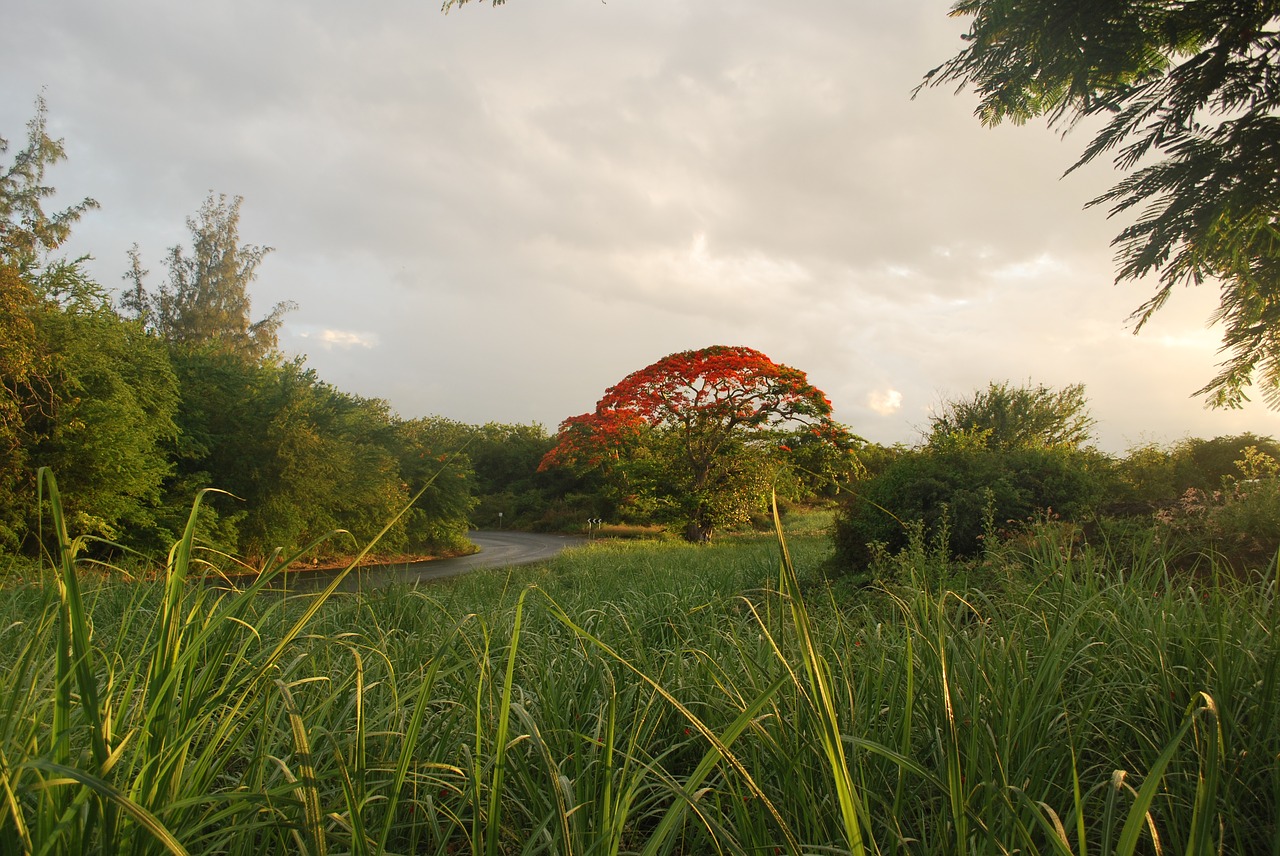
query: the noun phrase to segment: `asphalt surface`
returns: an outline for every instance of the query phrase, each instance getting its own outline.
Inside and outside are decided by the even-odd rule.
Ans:
[[[341,590],[353,590],[397,583],[416,583],[453,577],[479,569],[509,567],[548,560],[567,548],[584,543],[584,539],[570,536],[504,531],[471,531],[467,537],[480,548],[479,552],[465,556],[415,563],[366,567],[352,571],[340,585]],[[289,575],[287,583],[291,589],[323,587],[332,581],[338,571],[309,571],[302,575]]]

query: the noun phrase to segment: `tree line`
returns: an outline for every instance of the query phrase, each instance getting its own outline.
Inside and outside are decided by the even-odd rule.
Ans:
[[[1113,551],[1123,562],[1140,561],[1143,551],[1158,546],[1189,567],[1213,558],[1244,573],[1272,563],[1280,544],[1280,446],[1272,437],[1247,434],[1137,446],[1118,456],[1104,454],[1093,445],[1093,425],[1083,384],[1058,389],[1031,383],[994,382],[968,396],[944,402],[933,415],[921,442],[914,446],[865,446],[860,452],[865,476],[846,492],[835,522],[836,563],[840,571],[870,580],[890,564],[877,561],[916,548],[964,562],[1004,545],[1032,544],[1031,533],[1058,530],[1068,551],[1086,543]]]
[[[37,553],[41,515],[36,480],[38,467],[53,469],[74,531],[94,538],[99,552],[127,549],[151,553],[164,550],[182,529],[196,494],[207,489],[198,532],[205,544],[230,555],[259,560],[279,548],[291,552],[323,538],[312,555],[349,552],[381,530],[421,490],[417,503],[384,537],[378,550],[390,553],[436,553],[464,549],[472,514],[502,502],[482,498],[500,482],[508,495],[520,479],[502,468],[521,467],[531,475],[551,442],[539,426],[470,426],[439,417],[400,419],[384,401],[353,395],[325,382],[300,359],[277,350],[277,330],[290,305],[281,303],[260,319],[252,315],[249,288],[270,248],[244,243],[239,236],[240,199],[211,194],[188,224],[190,242],[168,250],[162,281],[152,286],[138,246],[130,252],[127,287],[117,300],[87,272],[85,260],[58,256],[79,217],[98,206],[91,198],[58,212],[45,211],[52,191],[45,172],[65,157],[63,142],[48,137],[45,105],[39,99],[24,142],[0,171],[0,540],[0,554]],[[10,142],[0,137],[0,154],[8,154]],[[336,529],[351,535],[324,539]]]
[[[248,291],[271,247],[244,242],[239,234],[241,199],[212,193],[187,222],[188,242],[168,249],[159,279],[152,277],[137,244],[129,252],[124,288],[116,299],[88,273],[85,260],[58,256],[79,217],[98,206],[92,198],[59,212],[47,212],[46,170],[65,158],[63,143],[47,135],[45,105],[39,100],[25,140],[0,177],[0,340],[5,342],[0,370],[0,553],[38,552],[41,513],[35,472],[44,466],[56,473],[72,527],[107,551],[119,548],[154,553],[165,549],[185,525],[194,496],[206,490],[197,532],[202,542],[223,553],[258,561],[280,548],[288,554],[319,541],[311,555],[349,552],[375,535],[420,491],[422,495],[379,542],[385,553],[434,553],[466,549],[469,525],[571,530],[590,518],[688,528],[696,541],[761,511],[771,486],[788,499],[811,498],[852,472],[851,435],[830,421],[830,402],[799,373],[749,349],[719,346],[672,356],[625,379],[599,413],[572,420],[554,438],[538,425],[467,425],[440,417],[402,419],[383,401],[347,393],[325,382],[304,361],[279,352],[277,336],[288,302],[255,319]],[[629,442],[594,459],[581,431],[624,422]],[[353,540],[323,538],[344,529]]]
[[[867,569],[878,551],[901,551],[915,534],[958,556],[973,555],[988,540],[1047,517],[1076,522],[1163,519],[1167,534],[1234,540],[1235,552],[1263,552],[1280,513],[1269,507],[1280,450],[1270,438],[1238,437],[1138,449],[1118,459],[1096,451],[1084,388],[997,384],[941,407],[919,447],[868,444],[831,419],[831,402],[798,371],[749,348],[718,345],[666,356],[609,388],[593,412],[565,420],[554,437],[537,425],[467,425],[439,417],[402,419],[383,401],[342,392],[276,346],[287,303],[255,320],[248,289],[271,248],[245,243],[239,236],[240,199],[211,194],[188,223],[189,243],[168,250],[161,280],[153,286],[139,247],[131,249],[124,293],[116,300],[88,274],[84,260],[57,256],[79,217],[97,207],[92,198],[50,214],[45,171],[65,157],[62,143],[46,134],[44,105],[39,100],[24,143],[0,177],[0,553],[38,552],[41,514],[35,474],[40,466],[56,472],[72,526],[108,550],[162,551],[183,528],[194,496],[209,489],[197,532],[204,543],[228,555],[260,560],[278,548],[290,553],[320,540],[312,555],[349,552],[375,535],[421,492],[380,543],[383,553],[435,553],[466,549],[469,525],[572,531],[589,518],[661,526],[699,541],[765,513],[770,494],[793,503],[842,502],[834,536],[845,568]],[[344,529],[351,540],[325,536]]]
[[[832,420],[830,401],[799,371],[746,347],[713,346],[666,356],[608,388],[593,412],[566,419],[538,469],[569,481],[559,503],[577,496],[605,520],[664,525],[695,541],[707,541],[713,531],[755,522],[766,524],[770,498],[782,505],[825,505],[835,510],[833,572],[870,582],[902,564],[891,560],[908,550],[922,550],[961,564],[1022,543],[1048,527],[1072,547],[1088,543],[1134,560],[1155,546],[1189,567],[1210,555],[1244,573],[1267,565],[1280,548],[1280,443],[1252,434],[1139,446],[1122,455],[1105,454],[1094,445],[1092,416],[1084,386],[996,382],[937,407],[919,444],[887,446],[867,442]]]

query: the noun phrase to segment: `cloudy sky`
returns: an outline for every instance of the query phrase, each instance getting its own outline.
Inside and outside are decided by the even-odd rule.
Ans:
[[[1103,449],[1247,431],[1280,435],[1280,417],[1255,404],[1236,412],[1206,411],[1191,394],[1214,374],[1219,334],[1205,324],[1218,299],[1213,288],[1185,289],[1135,338],[1126,317],[1153,291],[1152,283],[1113,284],[1112,238],[1122,225],[1083,205],[1116,179],[1106,163],[1060,178],[1089,137],[1087,127],[1065,135],[1039,126],[982,128],[972,114],[973,96],[938,88],[910,97],[924,72],[956,53],[964,27],[939,0],[814,0],[800,7],[770,0],[517,0],[497,8],[475,3],[442,15],[436,0],[175,3],[156,0],[10,0],[0,35],[0,134],[19,147],[37,95],[45,95],[51,134],[64,139],[69,159],[48,175],[65,205],[90,195],[102,204],[81,223],[68,252],[90,254],[99,281],[117,288],[134,242],[158,285],[167,248],[186,240],[185,222],[210,191],[243,196],[241,238],[273,247],[251,292],[259,315],[281,300],[295,301],[280,342],[344,391],[386,399],[401,416],[441,415],[467,422],[539,422],[548,427],[591,408],[608,385],[671,352],[716,344],[747,345],[808,373],[856,433],[880,442],[916,442],[933,407],[995,381],[1086,384]]]

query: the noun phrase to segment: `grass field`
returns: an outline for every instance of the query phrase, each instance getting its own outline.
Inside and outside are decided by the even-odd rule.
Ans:
[[[542,566],[473,574],[448,583],[350,594],[291,595],[201,586],[201,553],[185,541],[175,547],[165,580],[143,584],[81,579],[70,540],[42,579],[0,593],[0,852],[380,853],[487,854],[1280,853],[1280,644],[1274,567],[1252,579],[1170,576],[1159,553],[1128,558],[1039,540],[991,554],[983,565],[960,570],[918,548],[881,570],[895,581],[865,592],[826,580],[827,538],[792,537],[785,562],[775,538],[740,538],[706,548],[663,542],[596,543]]]

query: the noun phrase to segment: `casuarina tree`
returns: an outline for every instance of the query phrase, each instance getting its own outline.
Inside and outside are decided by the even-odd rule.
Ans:
[[[295,306],[289,302],[278,303],[266,317],[253,322],[248,291],[259,265],[272,248],[242,243],[239,236],[240,198],[210,194],[195,217],[186,219],[191,236],[191,250],[175,245],[167,258],[168,278],[154,295],[149,294],[143,281],[148,271],[143,270],[137,245],[130,252],[130,270],[124,277],[130,284],[121,301],[126,312],[148,324],[166,341],[181,348],[208,347],[258,361],[275,350],[282,316]]]
[[[716,526],[737,522],[768,493],[771,477],[786,464],[786,438],[799,427],[840,447],[849,435],[831,418],[831,403],[799,370],[776,363],[761,352],[745,347],[716,346],[672,354],[630,375],[606,391],[594,411],[563,421],[555,445],[542,461],[542,469],[565,466],[583,471],[600,469],[622,499],[644,498],[655,513],[683,517],[690,540],[706,540]]]

